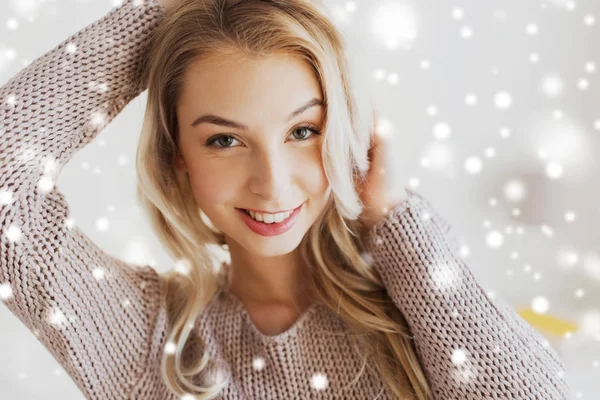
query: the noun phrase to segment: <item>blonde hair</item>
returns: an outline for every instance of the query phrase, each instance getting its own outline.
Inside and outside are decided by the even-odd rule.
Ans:
[[[348,325],[355,348],[363,356],[363,364],[355,381],[373,364],[391,393],[401,399],[429,399],[429,386],[418,359],[407,322],[391,300],[377,273],[363,257],[364,246],[357,232],[362,231],[357,219],[363,208],[355,186],[364,177],[369,166],[367,154],[370,143],[371,116],[360,116],[344,52],[343,37],[329,20],[320,2],[304,0],[179,0],[175,8],[168,10],[163,20],[154,32],[148,58],[141,79],[148,83],[148,95],[143,127],[137,151],[138,199],[149,215],[153,229],[175,259],[180,260],[180,266],[164,274],[168,289],[165,300],[169,317],[168,342],[176,345],[175,352],[164,352],[161,361],[161,374],[169,389],[178,396],[189,394],[200,400],[215,398],[232,377],[199,387],[188,378],[208,369],[210,358],[207,351],[198,359],[184,363],[181,357],[188,345],[196,344],[200,350],[207,346],[201,337],[188,337],[195,321],[222,283],[222,277],[217,267],[215,248],[227,249],[224,235],[205,223],[192,194],[189,178],[174,167],[179,150],[176,105],[182,88],[184,72],[193,62],[210,57],[236,53],[255,58],[278,54],[296,55],[312,67],[321,87],[326,107],[323,129],[322,159],[332,195],[323,211],[301,241],[298,250],[314,281],[318,301],[340,317]]]

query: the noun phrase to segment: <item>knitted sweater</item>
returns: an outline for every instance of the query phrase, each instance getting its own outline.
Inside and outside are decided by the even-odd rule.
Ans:
[[[169,328],[161,294],[165,289],[164,277],[149,266],[134,266],[107,254],[69,221],[69,206],[62,193],[53,185],[62,167],[132,100],[148,87],[139,78],[151,33],[164,16],[164,8],[153,0],[128,0],[32,62],[0,88],[0,294],[6,307],[36,335],[89,399],[116,399],[175,400],[160,377],[160,361]],[[565,379],[564,365],[547,342],[500,298],[487,296],[458,251],[451,227],[422,195],[406,187],[407,197],[368,232],[368,247],[372,266],[380,275],[388,293],[409,324],[420,361],[436,399],[566,399],[570,389]],[[222,392],[223,399],[351,399],[393,398],[383,387],[381,377],[368,371],[353,385],[343,390],[358,373],[361,360],[344,334],[346,326],[336,314],[315,303],[287,330],[273,337],[261,333],[253,323],[242,302],[226,289],[217,293],[198,319],[192,334],[204,337],[211,355],[221,361],[233,378]]]

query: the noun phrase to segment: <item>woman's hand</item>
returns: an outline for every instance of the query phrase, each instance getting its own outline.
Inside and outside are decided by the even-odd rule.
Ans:
[[[371,134],[371,146],[368,152],[368,156],[370,163],[369,169],[366,176],[366,180],[358,186],[357,190],[360,198],[364,205],[363,211],[359,217],[363,228],[361,235],[363,237],[400,201],[395,201],[387,185],[386,156],[385,147],[387,143],[378,128],[377,112],[374,112],[374,125]]]

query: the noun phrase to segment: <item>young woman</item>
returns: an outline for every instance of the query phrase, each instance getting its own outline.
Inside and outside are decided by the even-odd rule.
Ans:
[[[42,342],[67,371],[87,398],[94,399],[398,399],[566,399],[569,391],[562,362],[544,340],[500,298],[489,298],[459,254],[449,225],[422,195],[406,188],[406,198],[391,203],[381,171],[384,163],[380,140],[357,108],[340,34],[316,2],[307,0],[185,0],[169,2],[130,0],[37,59],[0,88],[0,188],[4,201],[0,208],[0,278],[5,304]],[[69,205],[54,183],[61,168],[133,99],[148,88],[147,109],[137,154],[138,196],[163,244],[180,264],[166,274],[126,263],[105,253],[69,220]],[[232,261],[219,265],[214,248],[227,251]]]

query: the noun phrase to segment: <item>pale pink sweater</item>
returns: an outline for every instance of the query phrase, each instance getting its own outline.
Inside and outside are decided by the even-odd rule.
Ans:
[[[153,0],[141,5],[129,0],[34,61],[0,88],[0,189],[13,195],[9,204],[0,205],[0,293],[4,293],[4,304],[34,333],[75,381],[87,399],[175,399],[161,380],[159,367],[168,329],[164,305],[160,301],[165,279],[150,266],[138,267],[112,257],[91,241],[78,227],[68,224],[69,206],[62,193],[47,183],[55,181],[61,168],[102,130],[94,116],[104,114],[107,123],[147,87],[138,78],[152,30],[159,24],[165,10]],[[562,362],[550,346],[500,298],[489,298],[457,251],[456,242],[449,225],[422,195],[406,188],[408,197],[370,231],[369,242],[372,260],[394,302],[409,322],[421,362],[436,399],[567,399],[569,391]],[[358,374],[360,361],[344,335],[327,335],[322,331],[347,332],[337,315],[314,303],[287,332],[269,337],[258,331],[241,303],[230,291],[219,292],[200,316],[193,334],[203,335],[213,356],[222,361],[234,378],[222,394],[224,399],[374,399],[383,386],[380,377],[367,373],[347,391],[339,391]],[[54,158],[60,168],[45,170],[45,157]],[[380,398],[392,398],[385,390]]]

